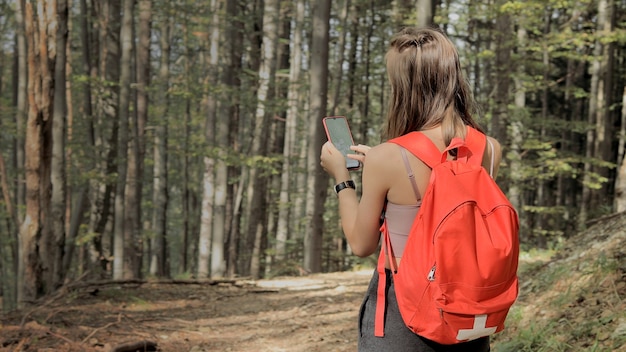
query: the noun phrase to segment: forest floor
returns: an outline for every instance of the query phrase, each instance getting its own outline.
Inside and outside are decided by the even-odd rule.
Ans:
[[[282,277],[269,280],[198,281],[80,282],[69,285],[54,295],[46,298],[30,309],[5,313],[0,316],[0,351],[104,351],[108,352],[139,351],[197,352],[206,351],[340,351],[356,351],[358,310],[373,269],[358,271],[317,274],[296,277]],[[556,252],[528,254],[524,252],[520,262],[520,298],[510,313],[505,331],[496,335],[491,347],[494,352],[541,351],[565,351],[626,352],[626,214],[619,214],[598,222],[588,230],[571,238]]]
[[[356,324],[359,307],[373,270],[355,272],[341,272],[253,281],[208,281],[202,282],[188,281],[91,284],[50,298],[31,310],[10,313],[0,320],[0,351],[145,351],[155,351],[154,344],[162,351],[354,351],[356,342]],[[134,345],[147,347],[137,350]]]

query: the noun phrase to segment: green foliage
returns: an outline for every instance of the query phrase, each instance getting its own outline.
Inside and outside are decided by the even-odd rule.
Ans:
[[[244,163],[248,166],[254,167],[263,171],[263,176],[279,175],[281,170],[280,165],[280,158],[277,156],[266,156],[256,155],[258,156],[244,157]]]
[[[77,235],[74,243],[76,246],[80,246],[94,241],[92,240],[101,236],[101,234],[96,233],[88,231],[88,225],[86,224],[81,224]]]
[[[615,161],[586,157],[586,134],[597,127],[586,121],[591,89],[589,69],[596,43],[624,45],[626,41],[626,21],[623,2],[615,2],[615,31],[598,31],[597,0],[512,0],[495,2],[447,1],[438,5],[435,19],[449,34],[458,47],[477,99],[482,104],[481,123],[488,128],[499,117],[503,125],[520,122],[522,145],[512,145],[512,129],[500,138],[507,156],[500,173],[506,188],[513,182],[520,182],[522,222],[530,227],[527,233],[547,241],[549,248],[558,245],[580,206],[582,189],[600,190],[614,181]],[[230,39],[228,25],[241,20],[243,36],[236,49],[241,52],[241,59],[230,63],[230,53],[220,51],[219,65],[212,68],[207,57],[210,53],[208,28],[213,25],[214,15],[207,1],[159,1],[153,5],[152,81],[147,90],[151,94],[144,163],[142,217],[150,219],[151,204],[152,128],[156,125],[168,127],[168,241],[174,254],[179,251],[182,228],[194,231],[199,219],[204,157],[224,161],[231,171],[228,183],[236,184],[248,168],[256,168],[264,178],[280,175],[283,160],[282,149],[261,155],[246,154],[258,129],[252,122],[257,105],[258,71],[262,10],[252,2],[240,2],[236,18],[226,18],[224,6],[219,9],[221,49]],[[398,24],[414,25],[416,12],[395,14],[401,2],[352,2],[351,14],[357,21],[349,20],[345,29],[339,16],[343,2],[334,2],[332,6],[330,58],[339,58],[337,40],[344,29],[348,32],[343,62],[330,61],[331,68],[344,68],[341,83],[331,70],[329,89],[342,84],[336,112],[350,117],[356,137],[371,145],[377,144],[388,97],[384,55],[392,32]],[[96,62],[95,72],[83,72],[80,21],[75,20],[70,39],[73,71],[71,81],[74,118],[68,181],[71,186],[113,184],[118,176],[114,169],[105,169],[106,156],[116,141],[112,139],[114,114],[98,103],[103,100],[114,101],[118,81],[103,79],[103,62]],[[17,132],[11,75],[14,45],[13,5],[2,1],[3,18],[0,30],[0,67],[3,79],[0,88],[0,145],[6,160],[13,160]],[[324,244],[325,262],[353,265],[369,265],[369,259],[345,258],[345,250],[338,246],[343,237],[338,218],[336,198],[331,192],[326,202]],[[210,139],[214,126],[206,126],[207,112],[206,103],[209,97],[218,102],[218,120],[233,118],[233,134],[237,136],[232,145],[217,145]],[[305,43],[300,93],[297,141],[308,137],[308,93],[310,78],[307,70],[316,58]],[[156,49],[166,20],[173,21],[169,82],[159,82],[160,49]],[[274,263],[276,273],[292,271],[302,254],[302,243],[289,243],[289,249],[295,253],[283,263]],[[268,115],[284,116],[288,100],[278,92],[265,102]],[[615,50],[614,90],[624,85],[623,51]],[[287,89],[288,68],[276,71],[274,93]],[[237,86],[227,86],[221,80],[225,67],[236,67]],[[85,244],[104,234],[89,233],[83,224],[76,240],[76,244]],[[84,116],[85,89],[92,89],[94,116]],[[9,188],[15,188],[22,170],[8,163]],[[510,33],[499,33],[496,29],[501,20],[511,21]],[[525,106],[517,106],[514,95],[519,87],[525,94]],[[502,100],[494,97],[503,83],[507,83],[509,95]],[[92,124],[99,139],[96,146],[88,145]],[[595,206],[590,212],[611,213],[610,205]],[[621,102],[613,100],[609,111],[617,116]],[[310,16],[306,16],[304,38],[310,38]],[[495,67],[503,54],[511,59],[502,67]],[[514,30],[526,29],[526,37],[517,37]],[[292,44],[291,39],[280,38],[280,44]],[[189,209],[189,218],[182,219],[183,209]],[[555,201],[571,195],[571,202]],[[94,62],[97,58],[99,48],[93,48]],[[236,117],[227,112],[232,107],[236,108]],[[290,161],[295,165],[300,157],[294,155]],[[511,176],[513,162],[520,162]],[[530,340],[520,346],[534,346]],[[149,238],[153,235],[148,229],[144,234]],[[274,246],[271,235],[267,246]],[[273,256],[271,247],[266,254]]]

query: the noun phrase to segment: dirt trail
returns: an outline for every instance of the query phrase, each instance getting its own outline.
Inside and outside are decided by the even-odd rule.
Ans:
[[[145,341],[153,342],[162,351],[308,351],[355,351],[358,309],[373,270],[366,271],[318,274],[301,277],[254,281],[241,281],[216,285],[151,283],[101,286],[97,288],[87,287],[70,292],[32,312],[14,312],[0,319],[0,351],[121,351],[124,344]]]

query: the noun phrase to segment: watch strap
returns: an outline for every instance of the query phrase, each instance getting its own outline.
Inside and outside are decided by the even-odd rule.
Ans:
[[[353,180],[346,180],[348,181],[341,182],[334,186],[334,190],[336,194],[345,189],[348,188],[356,189],[356,186]]]

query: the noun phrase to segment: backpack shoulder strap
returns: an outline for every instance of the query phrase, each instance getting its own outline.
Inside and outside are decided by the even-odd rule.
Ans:
[[[444,152],[440,151],[437,147],[427,136],[420,132],[415,131],[390,140],[388,142],[397,144],[406,149],[422,161],[432,169],[434,166],[439,165],[442,161],[442,155]],[[470,150],[471,154],[469,158],[470,163],[478,166],[482,165],[482,161],[487,141],[486,135],[467,125],[467,131],[464,142],[465,146]]]
[[[468,125],[465,140],[466,147],[467,146],[474,157],[469,157],[469,163],[479,166],[483,164],[482,163],[483,157],[487,141],[486,135],[475,129],[469,126]]]
[[[435,166],[441,163],[441,157],[442,153],[432,141],[427,136],[420,132],[415,131],[390,140],[388,142],[397,144],[406,149],[426,164],[431,169]]]

